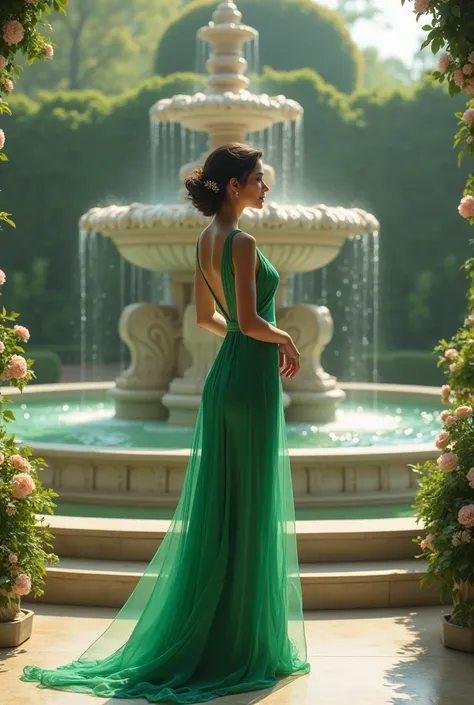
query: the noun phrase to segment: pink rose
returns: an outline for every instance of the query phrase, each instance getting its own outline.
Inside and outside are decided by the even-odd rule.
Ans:
[[[448,349],[447,349],[444,354],[445,358],[451,360],[455,359],[459,354],[457,350],[452,348]]]
[[[12,553],[10,553],[8,559],[11,564],[16,564],[18,561],[18,559],[16,555]]]
[[[439,59],[438,65],[438,69],[442,72],[446,71],[450,63],[450,58],[448,54],[442,54]]]
[[[5,346],[3,342],[1,340],[0,343],[0,354],[2,354],[5,350]]]
[[[15,503],[11,502],[10,502],[7,504],[6,511],[9,516],[12,516],[16,514],[17,512]]]
[[[452,426],[456,421],[456,417],[449,414],[450,415],[446,418],[445,422],[448,427]]]
[[[21,379],[27,376],[28,372],[27,364],[25,358],[19,355],[13,355],[10,360],[8,364],[1,377],[3,379]]]
[[[438,457],[437,462],[439,468],[445,472],[452,472],[456,470],[458,466],[458,456],[454,453],[446,453]]]
[[[466,475],[466,477],[471,488],[474,488],[474,467],[470,469]]]
[[[421,549],[424,550],[427,548],[432,551],[436,550],[435,549],[433,543],[434,538],[435,540],[435,535],[430,533],[426,537],[426,538],[421,541],[420,544]]]
[[[462,120],[467,124],[470,124],[474,122],[474,108],[469,108],[464,112],[462,116]]]
[[[52,59],[54,55],[54,49],[52,45],[47,43],[47,44],[44,45],[44,52],[46,57],[50,59]]]
[[[27,328],[23,326],[19,325],[15,325],[14,328],[15,333],[25,342],[29,341],[30,335],[30,334]]]
[[[3,130],[1,128],[0,131],[0,150],[2,150],[5,144],[5,134]]]
[[[473,325],[474,325],[474,309],[468,317],[467,316],[466,323]]]
[[[450,414],[449,410],[443,410],[440,415],[441,420],[442,420],[444,423],[449,416],[450,416]]]
[[[473,64],[468,63],[464,65],[462,69],[464,75],[470,76],[473,73],[474,69],[472,65]]]
[[[9,45],[15,45],[22,41],[24,34],[24,29],[20,22],[14,20],[10,20],[4,24],[3,29],[3,38],[5,42]]]
[[[28,595],[31,591],[31,579],[25,573],[18,575],[15,582],[13,586],[13,590],[17,595],[22,596]]]
[[[463,86],[464,80],[464,75],[462,71],[463,70],[457,69],[453,74],[453,79],[455,84],[459,87]]]
[[[430,0],[415,0],[414,4],[414,8],[416,13],[420,13],[422,14],[427,12],[429,8],[430,4]]]
[[[471,53],[468,58],[468,60],[470,63],[474,63],[474,53]]]
[[[36,486],[34,480],[29,474],[25,473],[21,473],[13,476],[12,481],[12,488],[13,486],[12,494],[14,498],[19,499],[23,499],[30,495],[34,490]]]
[[[441,388],[441,397],[443,402],[447,402],[449,397],[451,393],[451,387],[448,385],[443,385]]]
[[[7,65],[7,61],[5,57],[1,55],[0,56],[0,72],[4,70],[5,66]]]
[[[460,509],[458,515],[458,519],[459,523],[466,527],[470,527],[474,526],[474,504],[470,504],[465,506]]]
[[[5,91],[10,92],[14,90],[14,84],[12,80],[11,79],[7,79],[6,81],[5,79],[3,86]]]
[[[472,78],[469,78],[464,86],[464,90],[469,93],[472,94],[474,94],[474,79]]]
[[[440,450],[444,450],[450,442],[450,435],[448,432],[444,431],[440,433],[440,434],[436,440],[435,443],[436,448]]]
[[[457,369],[458,365],[456,363],[452,363],[449,365],[449,369],[451,373],[454,373]]]
[[[472,407],[465,405],[458,407],[455,412],[455,415],[459,418],[466,418],[472,416],[473,412],[473,411]]]
[[[463,217],[467,219],[474,217],[474,196],[468,195],[463,197],[459,205],[458,210],[459,214]]]
[[[4,454],[0,452],[0,465],[4,463],[5,458]]]
[[[16,468],[25,472],[31,472],[31,466],[28,460],[20,455],[16,454],[10,457],[10,461]]]
[[[474,140],[474,137],[471,135],[470,135],[466,138],[466,142],[469,144],[472,144]]]
[[[2,269],[1,271],[0,269],[0,285],[3,285],[6,281],[6,276]],[[0,132],[2,132],[1,129]],[[1,145],[0,148],[1,150]]]

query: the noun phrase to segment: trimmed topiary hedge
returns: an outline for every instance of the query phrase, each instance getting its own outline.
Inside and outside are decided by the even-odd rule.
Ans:
[[[33,368],[37,378],[32,380],[31,384],[48,384],[60,382],[62,375],[62,366],[61,361],[58,355],[48,350],[38,350],[32,349],[28,351],[28,356],[34,360],[34,364]]]
[[[288,71],[309,67],[315,69],[326,81],[344,93],[350,93],[359,87],[362,75],[362,59],[344,23],[336,13],[318,5],[311,0],[239,0],[238,6],[243,15],[243,22],[259,30],[261,64],[277,70]],[[155,64],[155,72],[164,76],[175,72],[192,71],[195,67],[196,35],[198,29],[209,22],[216,7],[216,0],[198,0],[185,7],[166,27],[159,41]]]
[[[343,95],[309,69],[287,73],[267,70],[261,79],[261,90],[273,94],[283,93],[301,103],[305,110],[305,190],[299,201],[363,207],[375,213],[382,225],[380,237],[380,348],[430,350],[439,338],[456,330],[463,317],[464,278],[458,269],[468,256],[469,227],[454,210],[465,178],[465,164],[458,170],[449,134],[456,106],[439,86],[426,84],[413,91],[382,96],[367,94]],[[18,95],[12,98],[16,118],[3,117],[0,126],[8,128],[10,161],[1,166],[5,174],[0,195],[16,214],[17,231],[4,231],[1,268],[24,275],[18,285],[5,291],[5,303],[10,309],[23,311],[22,322],[34,331],[36,346],[79,346],[77,227],[79,216],[92,206],[150,200],[150,157],[148,111],[155,100],[179,93],[192,93],[199,79],[194,74],[155,77],[135,91],[114,99],[94,92],[45,94],[40,102],[26,101]],[[329,276],[328,305],[334,316],[335,338],[327,351],[339,349],[344,342],[337,338],[343,324],[337,292],[341,255],[334,261],[334,277]],[[120,311],[120,297],[109,297],[104,306],[104,320],[115,330],[109,345],[111,353],[119,350],[115,331]],[[34,276],[34,262],[38,257],[48,262],[43,281]],[[323,363],[330,372],[344,377],[334,362]],[[118,268],[109,270],[107,277],[117,276]]]
[[[443,384],[444,376],[441,370],[437,368],[437,358],[432,352],[428,351],[406,350],[395,350],[393,351],[383,352],[379,353],[378,360],[378,375],[380,383],[438,386]],[[368,358],[372,364],[373,358],[368,356]]]

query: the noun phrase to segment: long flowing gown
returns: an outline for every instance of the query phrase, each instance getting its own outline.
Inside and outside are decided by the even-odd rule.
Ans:
[[[277,344],[263,343],[241,333],[238,327],[232,257],[233,231],[225,241],[222,256],[222,283],[229,317],[216,299],[216,304],[227,320],[228,332],[206,380],[196,424],[189,463],[179,504],[166,536],[127,602],[107,629],[77,661],[50,671],[36,666],[26,666],[21,680],[40,682],[43,686],[105,697],[144,698],[150,702],[201,703],[221,696],[271,687],[279,676],[308,672],[300,580],[298,566],[292,486],[283,410]],[[258,315],[275,324],[275,294],[279,280],[278,272],[259,250],[260,265],[256,281]],[[198,241],[196,262],[200,268]]]

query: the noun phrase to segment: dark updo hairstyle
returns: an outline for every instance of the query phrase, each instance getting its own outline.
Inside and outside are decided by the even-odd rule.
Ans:
[[[203,168],[195,169],[192,175],[185,179],[184,184],[187,191],[187,198],[204,216],[211,216],[215,215],[225,200],[229,181],[234,178],[244,185],[250,173],[255,169],[257,161],[262,158],[263,153],[246,144],[236,143],[228,143],[214,150],[207,158]],[[209,182],[214,188],[205,187],[205,182]]]

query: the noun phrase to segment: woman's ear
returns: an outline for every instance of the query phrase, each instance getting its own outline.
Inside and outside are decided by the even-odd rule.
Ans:
[[[236,178],[232,178],[229,182],[229,186],[233,194],[234,194],[239,191],[240,187],[240,183],[239,182]]]

